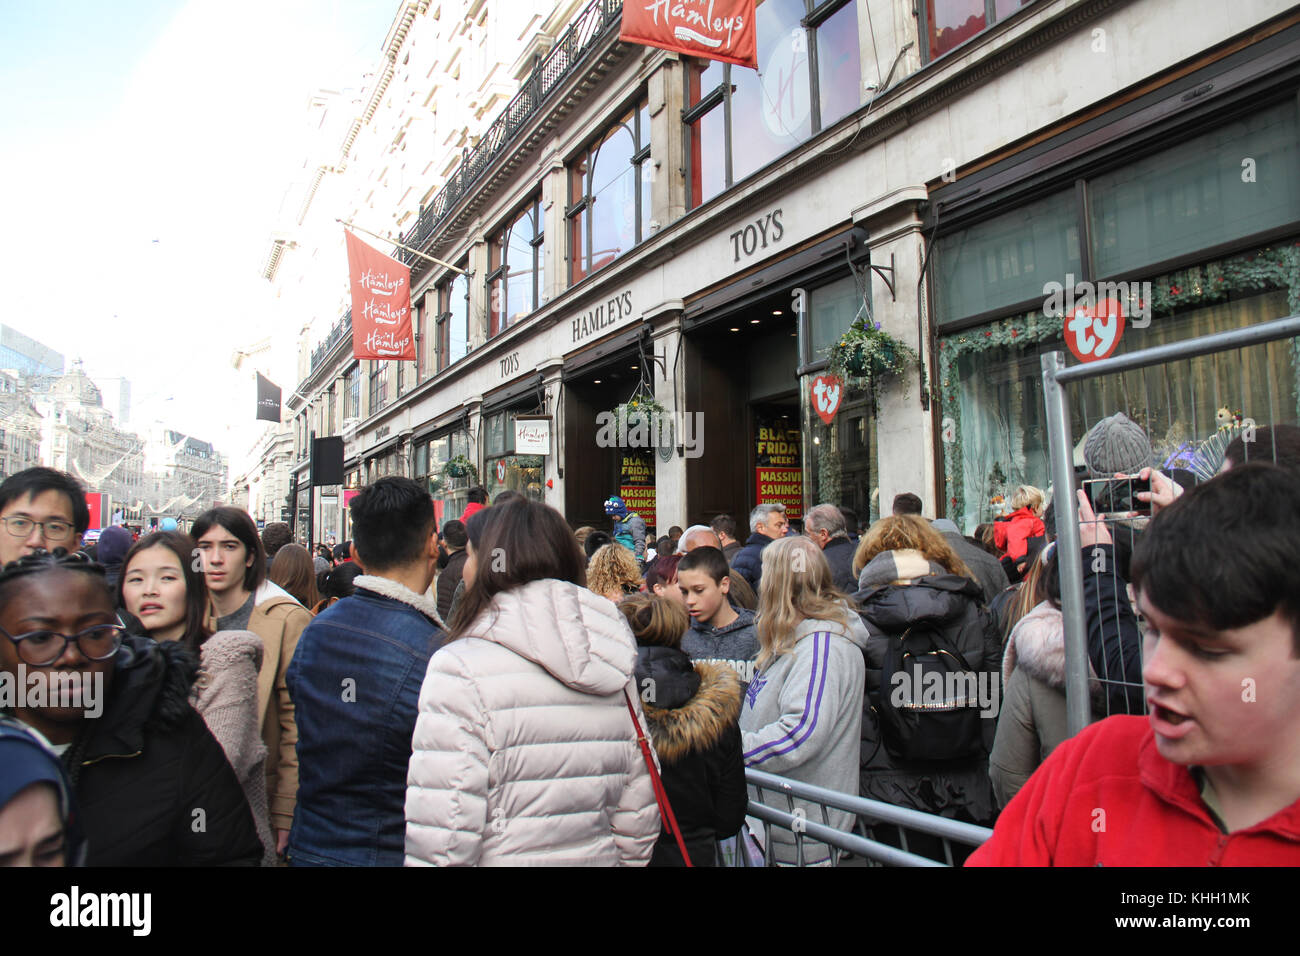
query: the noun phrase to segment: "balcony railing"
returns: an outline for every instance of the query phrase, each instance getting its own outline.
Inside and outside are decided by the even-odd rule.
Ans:
[[[462,197],[468,194],[494,163],[514,142],[520,133],[540,111],[550,94],[564,83],[577,69],[591,50],[603,42],[608,31],[621,21],[622,0],[594,0],[578,16],[546,56],[539,60],[519,91],[483,135],[473,149],[466,152],[460,165],[421,213],[415,225],[401,240],[402,244],[419,250],[429,241]],[[423,267],[425,260],[400,248],[393,254],[417,272]]]
[[[310,367],[310,373],[314,373],[330,352],[344,337],[350,335],[352,330],[351,311],[349,308],[335,324],[326,338],[312,352]]]

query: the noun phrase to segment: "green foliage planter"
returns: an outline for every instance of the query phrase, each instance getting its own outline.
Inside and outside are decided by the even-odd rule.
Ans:
[[[612,411],[615,421],[616,433],[621,435],[637,428],[643,428],[652,433],[663,419],[668,415],[667,409],[651,397],[635,398],[617,406]]]
[[[465,455],[459,455],[452,458],[443,466],[442,475],[447,478],[458,479],[469,478],[469,485],[477,485],[479,481],[479,476],[475,465]]]
[[[920,363],[916,351],[882,329],[880,323],[870,323],[864,318],[858,318],[831,349],[829,373],[841,378],[848,387],[868,389],[875,398],[879,381],[904,373],[910,367],[915,367]]]

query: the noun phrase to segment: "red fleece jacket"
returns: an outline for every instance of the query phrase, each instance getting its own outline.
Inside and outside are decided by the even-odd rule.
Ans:
[[[996,547],[1017,562],[1027,554],[1029,538],[1045,535],[1045,523],[1027,507],[1023,507],[1002,518],[994,519],[994,543]]]
[[[1160,756],[1147,717],[1124,715],[1095,723],[1056,749],[1006,807],[996,825],[993,837],[968,859],[967,866],[1221,866],[1300,865],[1300,800],[1250,828],[1223,835],[1212,819],[1191,771]]]

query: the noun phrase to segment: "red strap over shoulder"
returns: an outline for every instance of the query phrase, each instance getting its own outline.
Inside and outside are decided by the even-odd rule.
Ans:
[[[624,695],[626,704],[637,734],[637,740],[650,775],[657,803],[666,828],[674,836],[686,867],[693,867],[682,836],[654,761],[647,738],[636,715],[634,706],[625,688]]]

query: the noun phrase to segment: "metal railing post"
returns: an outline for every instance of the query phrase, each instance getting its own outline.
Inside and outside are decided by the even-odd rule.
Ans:
[[[1065,674],[1067,713],[1067,731],[1071,737],[1084,729],[1091,721],[1089,694],[1089,664],[1083,590],[1083,571],[1077,507],[1074,491],[1073,447],[1065,388],[1056,378],[1065,368],[1064,354],[1057,351],[1041,356],[1047,430],[1056,521],[1057,557],[1061,587],[1065,656]]]

